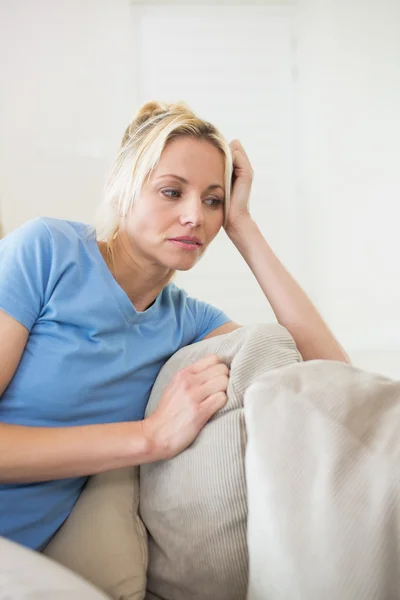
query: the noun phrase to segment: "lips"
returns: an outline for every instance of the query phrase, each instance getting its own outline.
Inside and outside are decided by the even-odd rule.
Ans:
[[[202,246],[203,242],[198,238],[194,236],[182,236],[178,237],[170,238],[170,241],[180,242],[186,244],[191,245]]]
[[[176,247],[180,248],[188,252],[196,252],[202,247],[203,243],[200,239],[194,236],[181,236],[177,237],[168,239],[168,242],[172,244]]]

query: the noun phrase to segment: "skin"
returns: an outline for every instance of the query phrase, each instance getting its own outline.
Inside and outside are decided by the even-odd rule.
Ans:
[[[122,225],[114,245],[114,266],[107,261],[110,268],[119,284],[124,290],[137,310],[143,310],[150,305],[169,281],[176,270],[186,271],[194,267],[222,227],[224,216],[224,158],[220,151],[211,143],[187,137],[172,139],[165,149],[157,166],[150,177],[143,185],[140,196]],[[195,251],[179,247],[170,242],[170,237],[195,236],[203,242]],[[105,245],[100,243],[100,249],[105,257]],[[182,182],[179,178],[184,179],[187,183]]]

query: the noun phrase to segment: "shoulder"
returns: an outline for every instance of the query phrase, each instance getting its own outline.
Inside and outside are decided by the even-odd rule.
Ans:
[[[49,239],[49,232],[45,224],[41,218],[36,218],[26,222],[22,224],[2,238],[1,242],[2,246],[6,245],[11,242],[26,241],[44,238],[45,239]]]
[[[188,311],[191,313],[196,314],[200,311],[202,312],[208,308],[214,308],[210,304],[191,295],[184,289],[171,282],[164,289],[164,291],[167,295],[169,300],[175,307],[177,309]]]
[[[2,245],[23,243],[48,242],[52,241],[56,238],[83,238],[90,235],[90,230],[89,226],[83,223],[69,221],[60,219],[45,217],[38,217],[24,223],[5,236],[0,242]]]
[[[50,234],[46,226],[40,218],[36,218],[25,223],[15,229],[0,240],[0,255],[1,265],[4,269],[6,265],[14,263],[34,263],[41,260],[46,256],[50,254],[52,244]]]
[[[164,293],[166,294],[167,300],[174,307],[176,312],[188,312],[191,314],[195,312],[197,305],[200,301],[195,298],[191,297],[184,289],[171,282],[164,289]]]
[[[192,330],[191,343],[198,341],[223,325],[231,322],[231,320],[223,311],[209,303],[198,299],[189,295],[186,291],[178,287],[174,284],[169,284],[168,289],[168,294],[175,307],[175,312],[179,314],[180,318]]]
[[[0,240],[0,265],[3,270],[19,264],[23,269],[23,265],[30,269],[43,267],[48,274],[51,265],[56,266],[59,262],[64,263],[68,258],[72,261],[78,260],[84,244],[85,236],[89,240],[89,227],[81,223],[46,217],[39,217],[26,222]]]
[[[53,241],[66,240],[70,241],[81,240],[94,239],[94,229],[85,223],[61,219],[45,217],[41,217],[36,220],[40,221],[42,227],[46,228],[49,235]]]
[[[50,241],[51,247],[53,264],[68,264],[68,262],[79,261],[83,254],[86,254],[88,248],[95,240],[95,230],[85,223],[46,217],[42,217],[38,219],[39,223],[36,228],[43,232],[42,235],[47,235]]]

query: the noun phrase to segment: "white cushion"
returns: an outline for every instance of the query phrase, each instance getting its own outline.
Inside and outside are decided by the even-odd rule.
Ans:
[[[25,600],[42,599],[67,600],[109,600],[108,596],[85,581],[80,577],[53,561],[39,553],[26,548],[4,538],[0,537],[0,600]]]
[[[400,597],[400,382],[366,372],[344,363],[327,361],[313,361],[277,370],[261,377],[245,392],[245,415],[248,438],[246,461],[249,512],[248,535],[250,570],[249,600],[393,600]]]

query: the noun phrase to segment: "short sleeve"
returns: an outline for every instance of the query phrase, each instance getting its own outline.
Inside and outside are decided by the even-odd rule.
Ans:
[[[51,264],[51,241],[50,234],[44,222],[39,218],[26,223],[0,240],[0,309],[19,321],[30,331],[38,318],[45,301],[46,286],[48,281]]]
[[[192,343],[198,342],[211,332],[222,325],[231,321],[231,319],[221,310],[207,303],[188,296],[187,300],[188,306],[193,315],[196,325],[196,333],[195,338]]]

